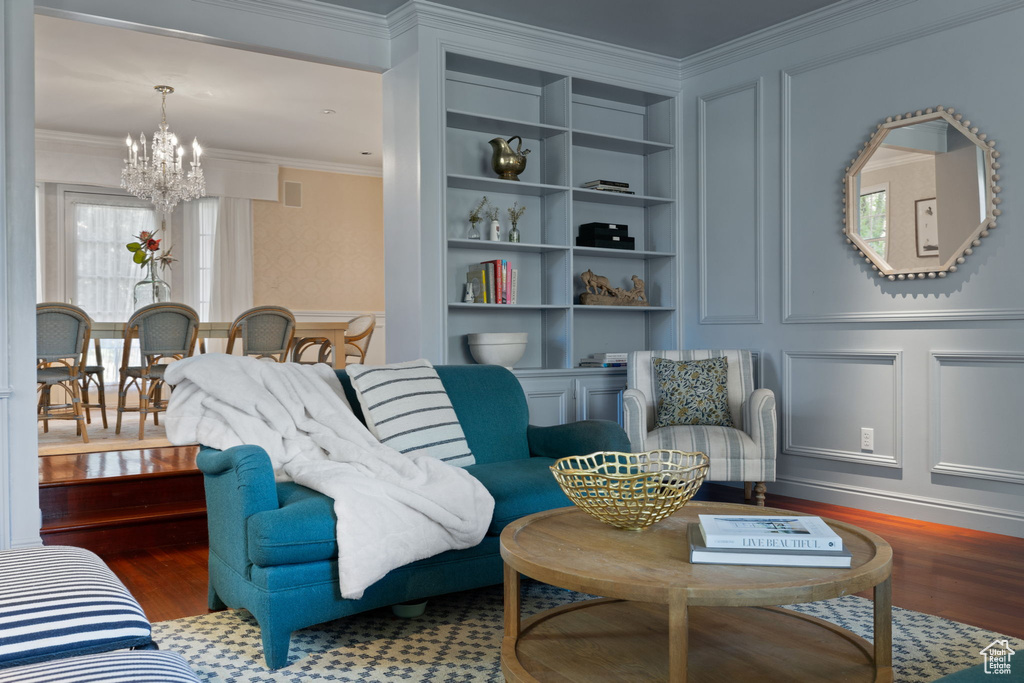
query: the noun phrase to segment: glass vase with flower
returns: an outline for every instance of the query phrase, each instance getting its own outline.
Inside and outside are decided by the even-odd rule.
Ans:
[[[487,197],[483,196],[479,203],[470,211],[469,220],[471,225],[467,238],[477,240],[481,239],[481,235],[476,226],[477,223],[482,219],[482,215],[489,203]]]
[[[133,311],[150,304],[170,301],[170,285],[158,276],[156,268],[157,263],[163,269],[169,266],[174,260],[169,249],[160,254],[162,238],[156,238],[157,233],[166,227],[162,222],[160,230],[152,232],[144,231],[135,236],[138,241],[129,243],[125,246],[132,255],[133,262],[146,269],[146,276],[134,285],[133,292]]]
[[[521,240],[520,232],[517,227],[518,222],[526,210],[526,206],[519,206],[518,202],[514,202],[513,207],[506,208],[511,226],[508,235],[508,241],[514,243],[519,243]]]

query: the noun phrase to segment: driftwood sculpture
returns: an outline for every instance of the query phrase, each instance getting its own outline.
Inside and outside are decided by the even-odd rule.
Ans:
[[[586,291],[580,295],[580,302],[584,305],[639,306],[648,306],[649,302],[646,297],[644,281],[636,275],[632,276],[633,287],[631,289],[613,288],[607,277],[596,275],[589,269],[580,275]]]

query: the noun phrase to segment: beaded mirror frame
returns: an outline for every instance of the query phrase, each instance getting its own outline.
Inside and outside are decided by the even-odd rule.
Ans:
[[[849,244],[878,276],[892,281],[943,278],[957,269],[997,224],[997,219],[1000,215],[999,156],[994,140],[990,139],[960,113],[949,107],[939,106],[888,117],[879,124],[846,169],[843,178],[843,234]],[[930,122],[948,124],[948,130],[957,132],[978,148],[978,215],[981,219],[975,227],[973,220],[962,228],[965,235],[963,241],[937,255],[939,259],[932,263],[895,268],[873,249],[870,242],[861,235],[860,196],[860,173],[882,147],[883,143],[892,132],[917,124],[926,124]],[[915,240],[918,244],[918,257],[921,249],[920,225],[915,224]],[[915,205],[928,201],[937,202],[934,196],[928,200],[917,199]],[[935,204],[924,208],[930,215]],[[896,228],[887,224],[887,235]],[[937,245],[925,248],[938,249]]]

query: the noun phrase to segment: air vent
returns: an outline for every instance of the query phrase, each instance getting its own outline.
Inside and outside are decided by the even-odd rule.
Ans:
[[[302,204],[302,185],[300,182],[284,181],[284,203],[286,207],[297,208],[301,208]]]

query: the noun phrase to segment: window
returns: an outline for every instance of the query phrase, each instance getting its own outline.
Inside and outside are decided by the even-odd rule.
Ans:
[[[95,321],[126,321],[133,310],[132,295],[134,284],[144,277],[144,270],[134,263],[124,245],[136,240],[136,236],[143,231],[152,232],[157,228],[156,214],[150,203],[132,198],[101,194],[65,193],[65,218],[67,225],[67,237],[66,248],[70,248],[67,266],[71,269],[67,294],[74,304],[84,309]]]
[[[141,231],[153,232],[157,226],[157,216],[150,203],[130,197],[111,194],[76,192],[64,192],[63,196],[65,224],[65,298],[83,309],[96,321],[126,322],[133,310],[133,285],[144,277],[144,270],[134,263],[124,245],[135,240]],[[105,368],[116,369],[120,366],[122,342],[116,339],[103,339],[101,343],[101,363]],[[117,382],[117,373],[115,369],[107,373],[108,382]]]
[[[885,184],[861,188],[859,212],[860,222],[858,229],[859,234],[864,243],[876,253],[882,260],[886,258],[888,242],[888,183]]]

